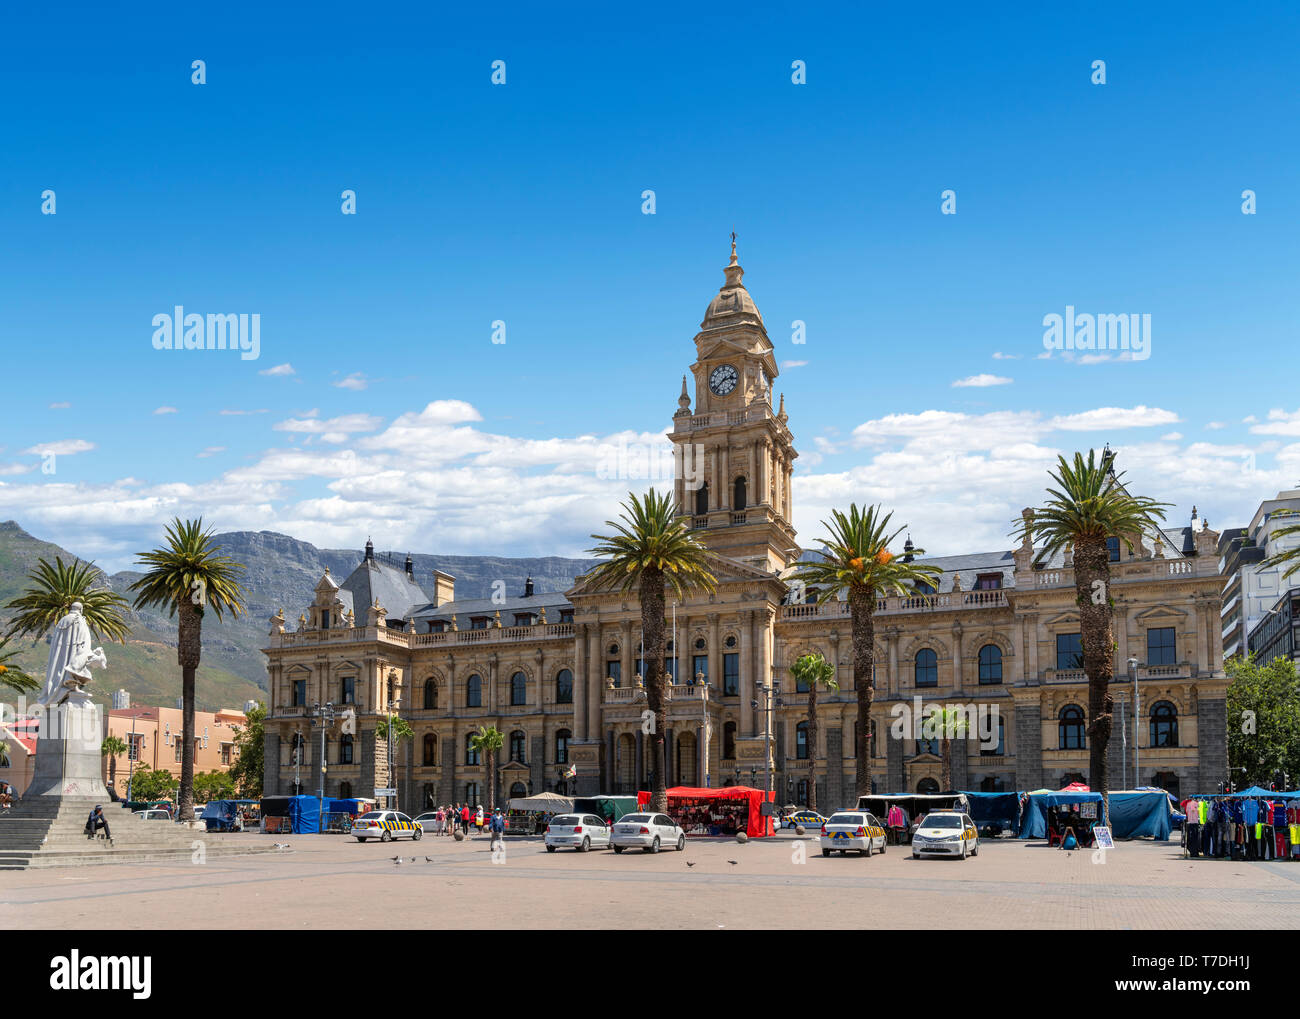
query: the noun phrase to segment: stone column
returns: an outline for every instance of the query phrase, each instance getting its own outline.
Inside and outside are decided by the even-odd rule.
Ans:
[[[825,729],[826,743],[826,767],[825,790],[827,801],[823,805],[819,797],[819,806],[821,810],[834,809],[831,804],[844,805],[844,790],[842,782],[844,765],[843,728],[838,725]]]
[[[1194,786],[1188,785],[1186,789],[1198,788],[1204,791],[1213,791],[1222,787],[1228,776],[1226,717],[1226,701],[1220,697],[1202,697],[1198,700],[1197,723],[1197,763]],[[1143,766],[1152,770],[1150,765]]]
[[[748,737],[757,736],[760,730],[756,722],[758,710],[753,708],[751,703],[756,697],[754,637],[756,627],[754,613],[750,613],[741,615],[740,636],[740,679],[741,711],[740,716],[743,721],[741,734]]]
[[[587,679],[584,688],[586,703],[584,718],[585,733],[584,738],[588,740],[599,739],[601,730],[602,718],[601,699],[605,684],[605,658],[600,625],[598,621],[588,627]]]
[[[576,624],[574,630],[574,642],[575,664],[574,675],[575,687],[573,694],[574,732],[579,739],[587,739],[589,734],[588,725],[588,694],[590,686],[590,678],[588,666],[588,645],[587,634],[588,628],[586,624]]]
[[[756,673],[757,685],[760,689],[769,685],[772,679],[771,654],[769,643],[772,636],[771,613],[766,606],[757,610],[754,614],[756,645]],[[759,711],[762,731],[766,731],[770,722],[774,725],[777,711],[774,696],[770,704],[771,716],[765,713],[764,701],[761,696]]]
[[[622,676],[620,682],[623,687],[635,686],[633,668],[635,657],[633,624],[630,620],[624,620],[621,625],[621,638],[620,643]]]
[[[890,697],[897,697],[901,695],[899,675],[899,646],[901,631],[899,627],[890,627],[887,631],[888,674],[887,679],[887,689]]]
[[[530,777],[534,794],[546,791],[545,733],[538,735],[531,736]]]
[[[645,783],[645,771],[644,732],[638,725],[635,731],[635,743],[634,748],[635,758],[634,777],[637,790],[641,789]]]
[[[952,627],[953,655],[952,661],[954,689],[955,694],[959,696],[963,693],[963,657],[964,653],[963,642],[963,629],[960,622],[954,622]]]
[[[709,669],[709,684],[711,688],[710,697],[714,696],[715,690],[720,697],[722,686],[722,663],[719,630],[720,626],[717,613],[710,613],[708,617],[708,632],[706,653],[708,657]]]
[[[487,691],[484,703],[484,711],[493,714],[498,713],[497,683],[499,658],[495,652],[488,657],[488,668]]]
[[[670,787],[676,784],[674,780],[675,775],[674,760],[674,747],[673,730],[669,727],[664,734],[665,758],[665,786]]]
[[[1037,613],[1031,612],[1025,614],[1023,618],[1023,631],[1026,637],[1024,650],[1026,662],[1024,680],[1027,686],[1039,686],[1040,678],[1039,648],[1037,624]],[[1018,786],[1024,789],[1040,788],[1038,784],[1027,786]],[[1036,737],[1034,741],[1035,747],[1041,741]]]
[[[887,727],[883,737],[886,741],[886,778],[884,792],[888,794],[913,791],[905,787],[904,750],[906,739],[895,739]],[[882,734],[877,733],[878,740]]]
[[[731,473],[729,458],[729,449],[725,445],[719,450],[721,459],[720,471],[722,475],[722,483],[719,490],[720,508],[730,509],[732,496]]]
[[[280,796],[280,770],[281,766],[280,737],[276,731],[266,726],[263,737],[264,770],[263,779],[263,796]]]
[[[606,749],[601,767],[601,792],[615,792],[615,785],[617,781],[616,738],[612,725],[605,734],[605,743]]]
[[[1015,787],[1021,790],[1032,790],[1043,786],[1042,748],[1042,712],[1040,703],[1017,701],[1015,708],[1014,728],[1016,765]]]

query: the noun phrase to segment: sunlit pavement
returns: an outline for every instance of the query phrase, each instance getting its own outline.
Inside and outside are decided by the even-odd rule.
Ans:
[[[0,924],[9,929],[294,928],[619,927],[690,928],[1111,928],[1294,928],[1300,925],[1300,862],[1242,863],[1183,859],[1177,843],[1126,842],[1107,852],[1050,850],[1040,843],[985,841],[976,859],[913,861],[907,847],[891,846],[885,855],[822,858],[816,840],[785,834],[765,841],[691,840],[683,853],[546,852],[540,839],[508,839],[496,862],[485,837],[460,842],[430,835],[419,842],[359,843],[344,836],[279,836],[291,849],[278,854],[217,858],[206,864],[129,865],[0,874]]]

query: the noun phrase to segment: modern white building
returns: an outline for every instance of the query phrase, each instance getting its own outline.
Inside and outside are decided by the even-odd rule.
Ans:
[[[1261,568],[1260,563],[1278,553],[1300,546],[1300,534],[1280,539],[1274,537],[1276,531],[1299,520],[1294,514],[1300,514],[1300,489],[1280,491],[1276,498],[1262,502],[1247,527],[1225,528],[1219,540],[1220,570],[1225,580],[1221,615],[1224,658],[1246,654],[1248,637],[1269,611],[1275,607],[1288,586],[1282,580],[1283,567]]]

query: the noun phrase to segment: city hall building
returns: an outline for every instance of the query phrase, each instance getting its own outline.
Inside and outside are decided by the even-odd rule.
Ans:
[[[423,583],[411,566],[377,558],[368,542],[364,559],[344,581],[323,575],[294,627],[274,616],[267,653],[270,685],[265,753],[267,795],[318,789],[322,740],[310,717],[315,704],[349,705],[357,712],[354,735],[335,722],[325,730],[326,796],[372,795],[375,788],[397,787],[400,807],[413,813],[443,802],[487,803],[487,769],[469,743],[480,725],[496,726],[506,737],[498,765],[498,799],[550,790],[572,793],[628,792],[648,786],[655,763],[650,739],[643,734],[639,607],[635,597],[578,583],[566,593],[537,593],[530,583],[503,598],[458,599],[453,577],[437,571]],[[675,605],[669,596],[668,785],[765,785],[770,753],[778,802],[807,802],[807,693],[796,690],[788,668],[799,655],[818,651],[836,666],[839,692],[819,692],[818,804],[832,808],[853,800],[855,693],[847,603],[812,604],[786,583],[800,554],[792,524],[792,471],[797,452],[783,398],[772,406],[777,364],[760,312],[743,284],[733,245],[731,263],[694,339],[693,390],[684,379],[669,438],[700,470],[698,488],[676,481],[678,509],[709,549],[718,589]],[[953,787],[989,791],[1056,788],[1087,776],[1087,683],[1079,664],[1079,622],[1071,557],[1024,545],[1015,548],[926,559],[944,570],[934,589],[879,599],[870,780],[879,792],[938,791],[942,773],[938,742],[913,729],[890,733],[899,706],[966,705],[990,720],[984,737],[953,742]],[[1116,727],[1111,746],[1111,788],[1157,785],[1176,793],[1214,790],[1228,778],[1217,534],[1193,518],[1189,526],[1133,536],[1133,551],[1112,538]],[[406,719],[414,733],[391,761],[375,728],[390,711]],[[1132,773],[1135,728],[1142,770]]]

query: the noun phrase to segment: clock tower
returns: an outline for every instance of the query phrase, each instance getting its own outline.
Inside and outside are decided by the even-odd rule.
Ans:
[[[685,515],[712,551],[767,571],[782,571],[794,558],[795,533],[792,526],[791,477],[795,452],[782,396],[778,410],[773,411],[773,384],[779,372],[761,314],[742,282],[733,233],[730,263],[724,270],[725,282],[709,305],[695,341],[696,361],[690,367],[697,402],[693,411],[685,375],[671,434],[679,464],[676,494],[679,515]]]

